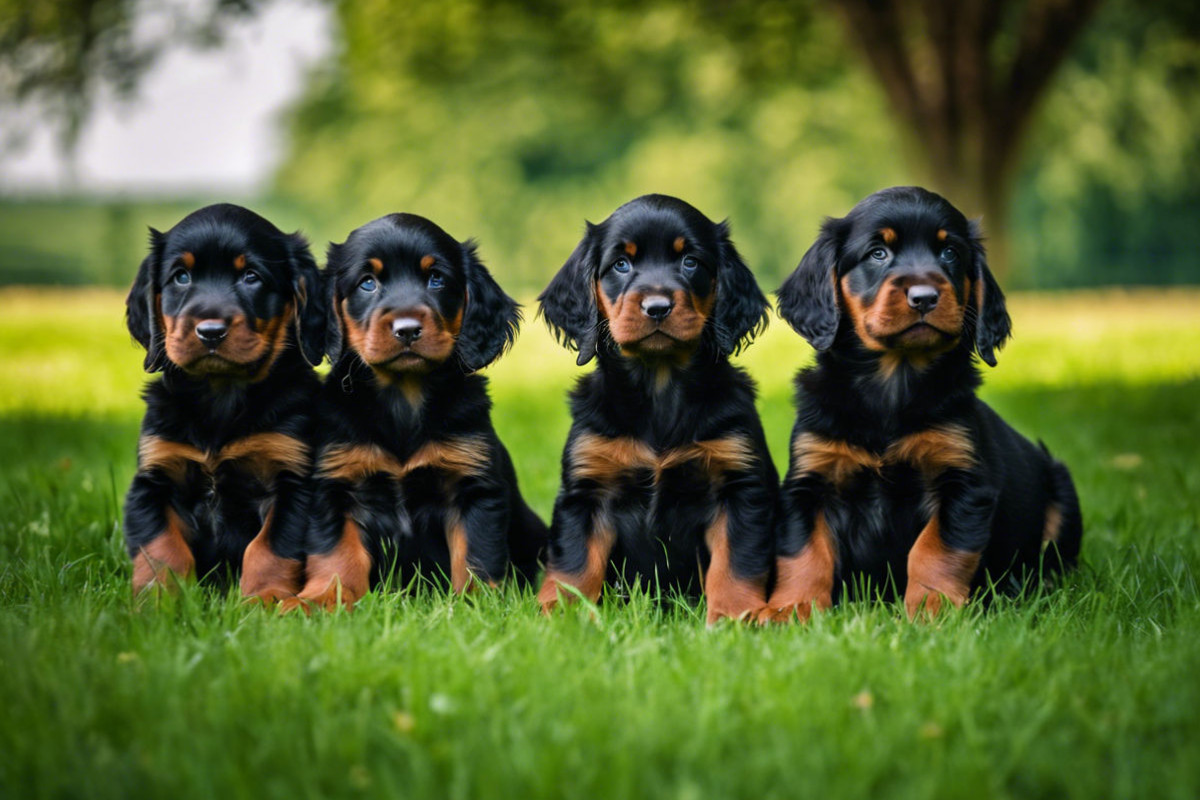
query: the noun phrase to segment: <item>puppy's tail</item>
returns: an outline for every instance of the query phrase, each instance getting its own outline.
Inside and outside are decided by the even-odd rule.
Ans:
[[[1074,482],[1066,466],[1053,458],[1043,443],[1039,443],[1050,461],[1050,490],[1051,500],[1047,510],[1043,539],[1045,550],[1044,566],[1051,572],[1064,572],[1074,568],[1078,561],[1083,531],[1081,510]]]

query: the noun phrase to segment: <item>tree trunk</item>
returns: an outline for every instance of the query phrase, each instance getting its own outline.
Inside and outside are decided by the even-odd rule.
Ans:
[[[1009,224],[1014,179],[1022,145],[1038,101],[1100,0],[828,0],[844,22],[850,39],[859,47],[905,131],[910,160],[929,188],[943,194],[970,217],[982,217],[993,271],[1003,278],[1009,271]]]

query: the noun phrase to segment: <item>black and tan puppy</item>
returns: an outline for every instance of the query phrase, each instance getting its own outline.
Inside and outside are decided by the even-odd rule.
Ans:
[[[863,200],[844,218],[826,220],[820,235],[778,293],[780,314],[818,350],[816,365],[797,376],[798,417],[791,441],[790,467],[784,483],[776,582],[764,617],[787,618],[830,606],[845,586],[867,586],[869,592],[902,593],[909,616],[939,610],[943,597],[960,607],[986,581],[1015,588],[1042,566],[1052,572],[1075,565],[1083,529],[1078,502],[1068,470],[1011,428],[974,395],[980,381],[972,354],[994,367],[996,353],[1011,333],[1003,294],[988,269],[978,228],[942,197],[917,187],[885,189]]]
[[[164,374],[144,390],[147,411],[142,424],[137,471],[125,503],[125,529],[135,592],[197,573],[219,583],[240,570],[242,593],[271,601],[294,595],[300,589],[307,504],[305,480],[310,470],[309,440],[312,408],[320,384],[311,367],[322,358],[325,318],[317,268],[302,236],[283,233],[259,215],[235,205],[211,205],[192,213],[164,234],[151,230],[151,250],[140,267],[127,300],[127,325],[134,338],[146,348],[145,370]]]
[[[547,575],[538,597],[545,610],[554,606],[565,584],[596,600],[605,581],[625,580],[706,596],[708,620],[743,616],[762,608],[770,566],[778,483],[754,404],[755,389],[749,377],[727,358],[766,325],[766,300],[731,242],[726,224],[715,224],[686,202],[653,194],[624,204],[600,225],[588,225],[586,235],[540,298],[543,316],[561,340],[577,351],[580,366],[596,357],[598,368],[580,380],[570,397],[573,422],[563,456],[562,481],[551,528]]]
[[[502,291],[477,257],[473,243],[460,243],[427,219],[409,214],[391,214],[354,230],[344,244],[330,246],[326,275],[330,306],[327,351],[334,366],[324,385],[305,586],[299,600],[332,609],[340,602],[349,608],[387,573],[407,582],[413,575],[448,579],[454,591],[465,591],[474,579],[497,583],[512,569],[526,580],[534,577],[546,527],[522,500],[510,456],[492,428],[486,378],[473,373],[495,360],[513,342],[520,318],[517,304]]]

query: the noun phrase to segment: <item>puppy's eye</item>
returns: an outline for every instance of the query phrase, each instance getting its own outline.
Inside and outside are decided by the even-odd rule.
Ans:
[[[431,290],[438,290],[444,287],[445,281],[444,277],[438,274],[434,273],[429,276],[427,287]]]
[[[173,282],[178,285],[185,286],[191,283],[191,274],[185,270],[179,270],[173,277]]]
[[[244,271],[241,279],[243,283],[251,286],[259,284],[261,281],[261,277],[255,272],[251,270]]]
[[[959,258],[957,251],[952,247],[945,247],[941,252],[939,256],[942,262],[948,264],[953,264],[957,262]]]
[[[683,271],[690,274],[695,271],[699,265],[699,263],[697,259],[691,256],[686,256],[682,262]]]
[[[872,250],[869,255],[874,260],[881,262],[886,261],[890,255],[888,249],[880,247]]]
[[[371,276],[364,276],[359,282],[357,286],[358,289],[366,293],[372,293],[376,291],[378,287],[377,281]]]
[[[612,269],[617,272],[622,274],[627,273],[631,270],[632,266],[630,261],[625,258],[621,258],[612,264]]]

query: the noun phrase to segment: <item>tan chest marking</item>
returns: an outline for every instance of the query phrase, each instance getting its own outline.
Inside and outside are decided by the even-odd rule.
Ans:
[[[919,470],[927,480],[935,478],[947,469],[969,469],[975,462],[973,446],[966,429],[957,425],[948,425],[930,429],[895,440],[881,455],[839,440],[830,440],[811,433],[804,433],[797,437],[793,445],[792,458],[792,474],[794,478],[806,475],[819,475],[838,488],[862,470],[881,471],[884,467],[899,464],[908,464]]]
[[[318,460],[317,473],[319,477],[355,483],[375,474],[386,474],[400,481],[415,470],[425,468],[435,469],[456,480],[485,473],[490,461],[490,455],[485,440],[480,437],[464,436],[425,444],[404,461],[377,445],[336,445],[323,450]]]
[[[139,472],[161,471],[177,483],[183,483],[189,464],[195,464],[207,475],[213,475],[222,464],[233,462],[264,484],[271,483],[280,472],[286,471],[303,476],[310,467],[310,455],[308,445],[293,437],[278,432],[270,432],[251,435],[231,442],[217,451],[205,451],[194,446],[149,435],[140,438],[138,452]]]
[[[591,480],[603,484],[609,484],[630,473],[639,470],[650,470],[657,483],[664,471],[689,463],[697,463],[716,482],[729,473],[751,469],[756,462],[755,450],[749,440],[741,436],[732,436],[699,441],[659,453],[641,440],[630,437],[606,437],[595,434],[582,434],[571,446],[569,458],[571,476],[575,479]]]

